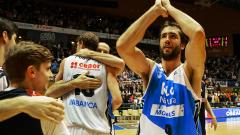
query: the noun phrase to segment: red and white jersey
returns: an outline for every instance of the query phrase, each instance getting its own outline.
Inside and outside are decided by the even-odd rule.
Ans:
[[[107,102],[108,98],[107,93],[107,89],[106,70],[105,65],[95,60],[89,58],[74,56],[70,56],[65,60],[64,67],[63,80],[68,81],[73,79],[87,70],[90,71],[88,75],[97,78],[101,80],[102,84],[100,87],[94,90],[86,90],[76,89],[64,95],[63,96],[63,101],[65,106],[65,110],[66,126],[78,126],[86,128],[95,131],[103,133],[110,133],[110,128],[109,121],[106,115],[107,107]]]

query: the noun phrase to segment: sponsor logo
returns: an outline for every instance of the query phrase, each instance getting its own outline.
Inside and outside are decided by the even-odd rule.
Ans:
[[[184,106],[183,104],[177,105],[173,105],[168,107],[163,105],[153,104],[152,106],[150,115],[154,116],[158,116],[167,118],[171,118],[184,116]]]
[[[101,65],[99,64],[91,64],[90,62],[90,64],[75,62],[71,62],[70,68],[75,69],[79,68],[80,69],[86,69],[90,70],[88,69],[92,70],[90,69],[95,70],[99,70]]]
[[[71,99],[69,103],[69,105],[77,106],[86,108],[97,109],[97,104],[94,102],[88,101],[84,101],[75,99]]]
[[[228,109],[227,113],[226,111],[226,116],[240,116],[240,109]]]
[[[168,84],[167,86],[165,82],[163,82],[162,85],[160,99],[160,103],[166,104],[169,105],[176,104],[176,98],[174,98],[174,91],[173,86],[170,86],[169,88]]]

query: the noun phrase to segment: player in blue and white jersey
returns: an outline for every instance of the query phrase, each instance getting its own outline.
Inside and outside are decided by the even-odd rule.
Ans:
[[[197,135],[202,133],[198,122],[198,115],[200,107],[201,97],[201,81],[204,70],[204,64],[206,55],[205,48],[205,34],[203,29],[199,23],[189,16],[171,5],[169,0],[155,0],[155,4],[127,29],[120,37],[117,42],[117,50],[119,54],[124,60],[128,67],[136,73],[141,76],[144,82],[145,93],[143,98],[144,104],[142,115],[140,119],[138,134],[143,135],[157,135],[161,134],[176,135]],[[160,36],[160,47],[161,63],[157,63],[150,59],[146,58],[142,51],[136,47],[143,37],[146,30],[159,16],[164,17],[170,16],[177,22],[169,21],[165,22],[162,26]],[[182,64],[181,60],[181,56],[184,52],[186,58]]]

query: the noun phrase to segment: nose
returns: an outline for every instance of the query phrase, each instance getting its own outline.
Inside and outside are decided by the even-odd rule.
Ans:
[[[169,43],[170,41],[170,40],[169,36],[166,36],[165,41],[165,43]]]
[[[49,76],[50,78],[53,77],[53,74],[51,70],[49,72]]]

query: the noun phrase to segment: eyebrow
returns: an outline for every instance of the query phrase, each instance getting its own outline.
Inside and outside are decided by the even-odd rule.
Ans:
[[[162,33],[161,35],[166,34],[178,34],[174,32],[164,32],[166,33]]]

